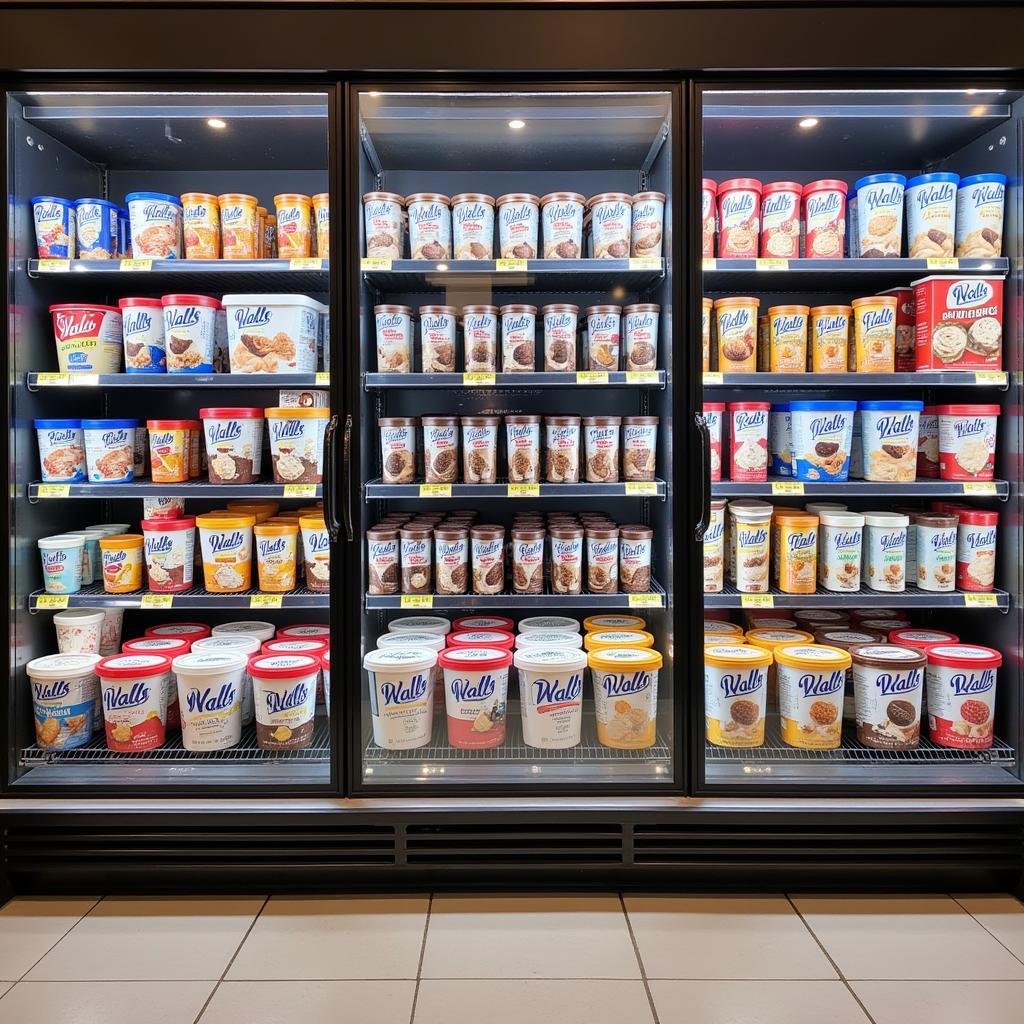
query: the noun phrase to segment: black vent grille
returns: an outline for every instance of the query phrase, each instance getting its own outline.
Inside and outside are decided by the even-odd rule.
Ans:
[[[621,825],[602,823],[513,823],[489,824],[482,823],[410,825],[406,828],[406,858],[409,865],[508,864],[520,867],[527,865],[620,865],[624,863],[624,831]]]

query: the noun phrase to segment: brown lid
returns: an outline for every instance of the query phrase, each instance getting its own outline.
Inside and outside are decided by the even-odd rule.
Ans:
[[[421,525],[407,524],[400,529],[400,535],[403,540],[420,539],[424,539],[429,538],[432,534],[432,527],[425,525]]]
[[[815,641],[820,644],[841,648],[848,651],[863,645],[884,642],[884,634],[874,631],[857,629],[826,628],[814,630]]]
[[[495,426],[499,425],[501,417],[497,416],[491,416],[486,415],[482,416],[465,416],[461,417],[461,422],[463,426]]]
[[[863,645],[853,649],[851,653],[854,662],[859,665],[888,668],[901,667],[905,668],[926,666],[928,660],[926,651],[899,645],[879,643],[877,644]]]
[[[511,531],[511,535],[513,540],[529,541],[534,540],[542,540],[545,536],[545,531],[543,527],[522,526],[518,527],[514,526]]]
[[[627,524],[619,527],[619,534],[620,538],[628,540],[649,540],[653,538],[653,529],[641,524]]]
[[[586,308],[586,316],[612,313],[621,314],[623,307],[616,305],[595,305]]]
[[[956,527],[959,522],[959,516],[952,514],[948,514],[929,512],[925,513],[921,512],[911,513],[911,520],[913,524],[927,527],[938,528],[943,528]]]
[[[619,535],[619,529],[613,525],[588,525],[585,529],[585,536],[589,539],[608,539],[617,538]]]
[[[584,528],[580,526],[570,525],[555,525],[553,524],[548,527],[548,534],[553,538],[565,540],[572,539],[581,539],[584,535]]]
[[[545,195],[539,200],[542,207],[552,202],[575,202],[586,205],[586,197],[580,193],[572,192],[553,192]]]
[[[470,529],[470,535],[475,539],[503,539],[505,531],[503,526],[490,524],[474,526]]]
[[[633,202],[633,197],[628,194],[619,192],[604,192],[591,197],[588,201],[588,208],[593,208],[594,205],[602,202],[623,201],[631,206]]]
[[[453,195],[450,201],[453,206],[459,203],[468,203],[472,202],[479,203],[483,203],[487,205],[494,206],[496,202],[492,196],[480,193],[462,193],[457,195]]]
[[[658,425],[659,421],[659,417],[655,416],[628,416],[623,418],[624,425]]]
[[[459,417],[455,416],[439,415],[435,416],[425,416],[421,417],[421,421],[424,427],[429,426],[458,426],[459,422]]]
[[[454,316],[459,316],[459,311],[457,307],[442,305],[429,305],[419,307],[419,314],[446,314]]]
[[[467,305],[462,308],[463,315],[470,314],[490,313],[497,316],[499,312],[498,306],[484,305]]]
[[[369,541],[386,541],[398,539],[399,533],[397,528],[386,527],[379,524],[366,531],[366,539]]]
[[[642,201],[651,200],[656,200],[664,203],[666,199],[666,194],[655,191],[647,191],[635,194],[632,198],[634,203],[635,204]]]
[[[406,200],[400,195],[394,193],[381,191],[379,192],[369,192],[363,195],[363,202],[378,200],[387,200],[397,203],[404,208]]]
[[[468,530],[466,527],[448,524],[449,525],[439,525],[434,528],[433,532],[435,540],[450,541],[448,542],[468,539]]]
[[[403,313],[412,316],[412,308],[404,305],[386,304],[374,305],[374,313]]]
[[[590,416],[582,418],[583,425],[588,426],[620,426],[622,418],[617,416]]]
[[[416,202],[437,202],[446,205],[450,205],[451,200],[447,195],[429,192],[421,192],[408,195],[405,201],[407,205]]]
[[[393,427],[412,426],[414,427],[419,425],[419,419],[416,417],[385,417],[378,420],[379,427]]]
[[[506,424],[535,424],[539,425],[541,421],[541,415],[517,415],[506,415],[504,418]]]
[[[529,203],[539,206],[541,201],[536,195],[525,193],[510,193],[499,197],[496,201],[496,206],[500,207],[505,204],[510,203]]]
[[[536,315],[537,311],[537,307],[532,305],[522,304],[508,304],[500,307],[500,313],[503,315],[507,313],[530,313]]]
[[[646,312],[651,312],[660,313],[661,307],[658,303],[637,303],[630,305],[624,306],[622,311],[624,315]]]
[[[577,305],[565,303],[554,303],[545,305],[541,309],[542,315],[552,312],[570,312],[578,315],[579,309]]]
[[[581,417],[577,416],[544,416],[545,425],[562,426],[579,426],[581,422]]]

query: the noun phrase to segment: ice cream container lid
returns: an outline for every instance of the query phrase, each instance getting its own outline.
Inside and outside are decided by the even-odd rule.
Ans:
[[[196,520],[191,515],[174,519],[140,520],[140,526],[144,532],[156,532],[181,531],[194,528]]]
[[[880,643],[884,641],[884,634],[877,631],[865,631],[838,629],[821,629],[815,631],[813,642],[821,645],[838,647],[847,651],[863,645]]]
[[[633,197],[627,193],[613,192],[604,192],[593,196],[588,201],[588,208],[592,207],[596,204],[603,202],[612,202],[616,201],[627,202],[632,206]]]
[[[438,663],[441,667],[456,670],[465,670],[469,668],[483,670],[505,668],[512,664],[512,651],[483,647],[457,647],[445,649],[438,657]]]
[[[331,630],[328,625],[321,623],[302,623],[279,628],[276,635],[276,639],[295,639],[324,637],[329,638]]]
[[[817,512],[821,525],[848,528],[864,527],[864,518],[862,514],[850,512],[843,510],[832,510],[822,509]]]
[[[715,299],[714,306],[715,310],[722,308],[744,307],[752,305],[759,308],[760,304],[760,299],[752,296],[727,296]]]
[[[260,654],[251,655],[248,662],[248,669],[251,675],[264,679],[291,679],[313,674],[320,666],[320,658],[311,655],[293,654]]]
[[[742,636],[744,631],[741,626],[735,623],[718,620],[713,620],[705,619],[703,622],[703,632],[706,634],[717,634]]]
[[[511,202],[522,203],[524,202],[539,206],[541,201],[539,197],[535,195],[526,193],[510,193],[498,197],[495,205],[500,206]]]
[[[703,412],[715,412],[724,413],[725,409],[725,403],[711,402],[705,402],[703,405]]]
[[[588,651],[617,647],[649,648],[654,646],[654,636],[648,632],[640,630],[606,630],[587,633],[584,640],[584,648]]]
[[[702,178],[702,190],[716,192],[718,187],[716,181],[706,178]]]
[[[748,401],[741,401],[739,402],[732,402],[728,403],[728,408],[730,412],[735,411],[769,411],[771,407],[771,403],[766,402]]]
[[[127,523],[113,523],[109,524],[102,524],[84,527],[85,530],[97,530],[109,535],[123,533],[131,528],[131,524]]]
[[[471,203],[484,203],[482,204],[493,206],[495,201],[493,197],[488,194],[468,192],[454,195],[451,198],[451,205],[464,202]]]
[[[389,192],[379,191],[375,192],[368,192],[362,196],[363,202],[378,200],[385,200],[397,203],[404,207],[405,203],[405,198],[398,194]]]
[[[374,650],[366,653],[363,663],[364,669],[371,671],[394,669],[405,669],[412,672],[425,671],[433,667],[438,661],[438,653],[430,648],[409,646]]]
[[[124,418],[115,418],[113,419],[82,419],[83,430],[135,429],[140,425],[138,419]]]
[[[129,192],[125,196],[125,203],[127,204],[137,200],[158,200],[171,203],[180,207],[182,204],[178,197],[170,194],[146,191]]]
[[[644,629],[646,625],[645,620],[639,616],[623,615],[596,615],[585,618],[583,624],[584,632],[592,632],[610,629]]]
[[[588,657],[588,663],[591,668],[610,669],[621,669],[627,671],[634,668],[655,670],[662,668],[663,660],[661,654],[650,649],[614,647],[591,651]]]
[[[129,534],[120,534],[118,535],[110,535],[102,537],[99,541],[99,547],[103,550],[115,550],[119,548],[133,548],[142,547],[144,540],[143,535]]]
[[[97,672],[103,678],[130,678],[142,676],[156,676],[171,671],[171,659],[162,655],[133,653],[116,655],[104,658],[96,664]]]
[[[850,651],[855,664],[876,667],[885,667],[898,663],[906,667],[922,667],[926,665],[927,658],[924,652],[908,647],[882,643],[875,643],[856,647]]]
[[[721,193],[726,191],[739,189],[761,191],[763,186],[761,181],[751,178],[737,178],[724,181],[719,184],[717,191]]]
[[[981,416],[998,416],[1001,411],[1000,406],[995,404],[950,404],[936,406],[937,414],[942,415]]]
[[[786,645],[814,643],[814,638],[811,633],[797,629],[761,627],[747,631],[745,638],[748,644],[769,650],[773,650],[777,647]],[[730,642],[732,638],[723,638],[721,642]]]
[[[119,312],[118,307],[98,304],[96,303],[64,303],[49,306],[49,312],[53,312],[83,310],[90,311],[101,310],[107,312]]]
[[[959,187],[964,188],[974,184],[987,182],[992,183],[999,183],[1005,185],[1007,182],[1007,176],[999,173],[984,173],[965,177],[960,179]]]
[[[963,668],[999,667],[1002,662],[1001,652],[983,646],[959,644],[929,646],[926,653],[929,665]]]
[[[892,401],[862,401],[858,403],[858,408],[862,411],[922,411],[924,407],[924,403],[920,401],[903,401],[896,400]]]
[[[307,654],[313,657],[321,657],[323,652],[328,649],[329,645],[327,639],[313,639],[294,638],[290,639],[277,639],[265,641],[261,646],[260,653],[276,654]]]
[[[521,649],[527,647],[539,647],[581,649],[585,640],[582,634],[568,631],[550,631],[538,630],[519,634],[515,639],[515,649]]]
[[[254,526],[254,534],[261,537],[268,536],[285,536],[290,535],[295,537],[298,533],[299,527],[296,522],[288,521],[281,521],[278,519],[273,519]]]
[[[826,305],[811,307],[810,312],[811,317],[820,316],[849,316],[852,312],[852,306],[838,304],[836,305]]]
[[[772,661],[772,655],[770,651],[761,647],[739,644],[721,643],[704,647],[704,658],[705,664],[717,667],[750,667],[769,666]]]
[[[898,628],[890,631],[888,635],[889,642],[894,645],[927,649],[932,646],[955,645],[959,643],[959,636],[945,631]]]
[[[198,192],[187,192],[181,196],[182,202],[216,202],[218,197],[213,194]]]
[[[418,311],[420,315],[426,314],[431,315],[437,315],[441,314],[453,316],[459,316],[459,310],[456,306],[442,305],[425,305],[419,307]]]
[[[856,298],[851,301],[852,308],[856,310],[863,306],[867,307],[871,307],[880,305],[895,308],[897,304],[897,300],[895,296],[883,293],[876,295]]]
[[[886,634],[891,630],[906,624],[904,620],[898,619],[877,617],[879,618],[869,618],[858,620],[857,625],[857,629],[868,629]]]
[[[802,195],[806,196],[815,192],[822,191],[842,191],[845,195],[848,191],[849,187],[847,182],[836,179],[821,179],[802,186]]]
[[[186,419],[156,419],[146,421],[146,426],[150,431],[161,430],[186,430],[191,429],[191,425],[193,421]]]
[[[740,505],[736,502],[729,502],[728,507],[730,514],[740,522],[749,523],[766,523],[770,521],[773,511],[771,505],[764,503],[758,502],[747,505]]]
[[[230,418],[263,419],[263,409],[254,407],[210,407],[199,409],[199,419],[226,419]]]
[[[82,425],[81,419],[35,419],[33,422],[36,429],[80,429]]]
[[[451,631],[452,625],[447,619],[436,616],[409,616],[392,620],[388,625],[388,632],[423,632],[438,633],[446,635]]]
[[[951,182],[955,184],[960,182],[960,178],[958,174],[949,172],[934,172],[920,175],[911,178],[907,180],[906,185],[907,189],[924,184],[942,182]]]
[[[899,609],[869,608],[857,608],[851,609],[850,616],[854,621],[861,621],[865,619],[875,619],[884,617],[901,618],[909,627],[909,620],[906,613]]]
[[[999,513],[995,511],[982,510],[978,509],[959,509],[955,512],[959,517],[960,524],[975,525],[996,526],[998,523]]]
[[[941,529],[958,526],[959,516],[956,512],[941,513],[943,512],[915,512],[909,514],[914,525]]]
[[[248,655],[260,652],[260,640],[256,635],[234,634],[218,634],[196,640],[192,645],[191,651],[236,650],[248,660]]]
[[[876,527],[891,528],[909,525],[909,516],[904,514],[885,512],[869,511],[864,513],[864,520],[866,525]]]
[[[624,316],[628,316],[635,313],[640,313],[651,312],[660,314],[661,308],[660,304],[654,303],[635,303],[621,307]]]
[[[211,628],[204,623],[186,622],[178,622],[148,627],[145,631],[145,637],[178,636],[190,637],[194,640],[211,635]],[[225,629],[225,626],[216,626],[215,630]]]
[[[246,663],[246,656],[240,651],[234,652],[230,651],[200,650],[175,657],[172,663],[172,669],[176,674],[183,673],[190,675],[197,675],[218,674],[231,669],[244,670]]]
[[[746,638],[742,636],[715,634],[708,634],[704,633],[702,637],[703,647],[726,644],[731,644],[742,645],[747,643]]]
[[[518,669],[532,671],[543,671],[551,668],[562,669],[566,671],[581,671],[587,667],[588,655],[582,650],[563,647],[559,648],[544,648],[531,645],[523,649],[517,650],[513,658],[514,666]]]
[[[256,620],[246,620],[219,624],[213,627],[212,636],[252,636],[261,641],[272,638],[275,634],[275,628],[272,623]],[[208,631],[206,635],[211,635]]]
[[[857,190],[865,186],[876,184],[896,183],[906,186],[906,180],[905,176],[895,173],[879,173],[865,176],[859,179],[855,182],[854,187]]]
[[[219,202],[223,204],[226,203],[243,203],[258,206],[258,197],[246,194],[226,193],[218,196]]]
[[[293,203],[312,204],[312,200],[311,196],[303,194],[283,193],[273,196],[275,204]]]
[[[379,636],[376,642],[379,649],[399,647],[416,647],[439,651],[443,650],[446,645],[446,635],[439,633],[417,632],[406,632],[386,633]]]
[[[324,408],[305,407],[283,408],[274,407],[264,409],[265,417],[275,419],[302,419],[306,418],[315,419],[329,419],[331,410]]]
[[[844,612],[827,609],[802,609],[793,612],[793,618],[802,623],[825,623],[833,625],[849,622],[849,616]]]
[[[105,618],[105,613],[102,609],[90,608],[74,608],[54,613],[53,620],[55,624],[69,624],[82,625],[100,621]]]
[[[130,653],[134,654],[145,653],[159,653],[163,656],[175,657],[189,652],[191,644],[187,638],[175,637],[142,637],[127,641],[122,644],[122,653]]]
[[[34,204],[39,203],[57,203],[69,206],[73,206],[73,201],[61,197],[47,196],[35,196],[30,198],[30,202]]]
[[[37,545],[42,550],[51,550],[70,547],[83,547],[85,542],[85,537],[69,534],[57,535],[38,539]]]
[[[53,680],[94,675],[101,656],[97,654],[74,653],[76,654],[53,654],[40,657],[29,662],[26,667],[27,674],[33,679]]]
[[[535,630],[549,630],[576,632],[580,632],[580,623],[575,619],[562,616],[532,616],[520,620],[518,627],[519,632],[527,632]]]
[[[215,309],[220,309],[221,305],[220,301],[210,296],[194,294],[169,294],[161,297],[161,302],[164,307],[171,306],[194,305]]]
[[[196,517],[196,524],[201,529],[227,530],[240,529],[250,529],[256,525],[256,516],[237,514],[217,516],[206,514]]]
[[[799,195],[803,190],[804,186],[799,183],[790,181],[780,181],[776,182],[766,183],[762,185],[762,195],[772,194],[779,192],[795,192]]]
[[[586,196],[575,192],[553,192],[543,195],[540,200],[541,207],[551,202],[575,202],[581,204],[586,204]]]
[[[512,648],[515,638],[510,632],[498,630],[478,630],[470,631],[450,632],[447,637],[447,647],[493,647],[507,650]]]
[[[815,644],[793,644],[777,647],[773,653],[777,662],[788,667],[819,669],[849,668],[852,663],[851,655],[846,651],[839,648]]]
[[[792,412],[820,412],[824,411],[851,412],[856,411],[857,401],[790,401],[790,408]]]
[[[226,503],[226,508],[230,509],[243,508],[253,508],[258,507],[265,508],[269,508],[276,512],[280,507],[279,502],[269,499],[236,499]]]
[[[119,207],[116,204],[104,199],[83,197],[75,200],[73,204],[76,208],[80,205],[97,205],[119,211]]]

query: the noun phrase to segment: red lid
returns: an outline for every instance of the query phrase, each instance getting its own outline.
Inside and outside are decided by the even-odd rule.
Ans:
[[[771,407],[771,403],[765,402],[744,401],[742,402],[732,402],[728,403],[728,408],[730,412],[735,411],[769,411]]]
[[[762,189],[762,184],[759,180],[751,178],[737,178],[722,182],[718,187],[718,194],[731,190],[753,190],[760,193]]]
[[[959,668],[984,668],[999,667],[1002,662],[1001,652],[982,646],[963,644],[949,644],[930,647],[927,651],[929,665],[938,665]]]
[[[147,427],[150,431],[165,430],[187,430],[191,429],[191,421],[183,419],[162,419],[158,420],[146,420]]]
[[[162,531],[179,531],[195,527],[195,516],[186,516],[175,519],[156,519],[142,520],[140,525],[143,531],[161,532]]]
[[[703,411],[722,412],[724,413],[725,409],[725,403],[711,402],[705,402],[703,405]]]
[[[260,653],[250,656],[247,667],[250,674],[269,679],[290,679],[308,675],[321,666],[319,657],[312,655],[274,653],[270,654]]]
[[[118,307],[111,306],[92,303],[67,303],[63,304],[56,304],[49,307],[49,312],[82,310],[89,311],[101,310],[111,312],[119,312]]]
[[[328,649],[323,652],[321,659],[323,667],[330,671],[330,650]]]
[[[712,193],[716,193],[718,188],[717,184],[714,180],[706,178],[702,178],[702,190],[707,191],[711,191]]]
[[[925,405],[922,410],[922,415],[937,415],[938,406],[934,405]]]
[[[309,654],[311,656],[320,656],[329,649],[328,641],[309,638],[293,638],[291,639],[279,639],[269,640],[264,642],[259,653]]]
[[[941,415],[984,416],[998,416],[1001,410],[1000,406],[995,404],[957,404],[953,405],[938,405],[935,410]]]
[[[780,192],[794,192],[800,195],[803,188],[799,183],[790,181],[782,181],[764,184],[762,188],[762,195],[770,194]]]
[[[959,636],[945,631],[925,629],[905,628],[891,630],[888,635],[889,642],[897,645],[915,648],[926,651],[931,647],[938,645],[959,644]]]
[[[845,181],[835,179],[823,179],[809,183],[803,187],[802,192],[804,196],[814,192],[827,190],[832,191],[842,191],[845,197],[849,190],[848,185]]]
[[[126,297],[118,300],[118,304],[119,308],[134,307],[161,308],[162,304],[161,299],[141,297]]]
[[[191,646],[191,640],[187,638],[175,637],[142,637],[127,641],[122,644],[122,653],[137,653],[148,654],[155,653],[172,658],[180,654],[188,653]]]
[[[454,621],[452,625],[452,631],[460,632],[483,629],[498,629],[511,632],[514,628],[514,622],[511,618],[495,615],[476,615],[462,617]]]
[[[983,526],[998,526],[999,513],[994,511],[960,508],[956,513],[959,517],[960,524]]]
[[[511,665],[512,659],[511,651],[494,648],[478,647],[450,647],[439,654],[438,663],[442,668],[473,671],[506,668]]]
[[[163,306],[178,305],[197,305],[215,309],[221,309],[221,303],[216,299],[210,296],[191,294],[171,294],[162,296],[160,301]]]
[[[199,415],[201,419],[247,418],[252,419],[264,419],[263,409],[255,407],[211,407],[199,409]]]
[[[446,638],[448,647],[479,647],[488,648],[492,647],[503,650],[512,648],[515,638],[511,632],[495,629],[483,629],[452,632]]]
[[[211,627],[203,623],[191,622],[183,622],[179,623],[172,623],[148,627],[145,632],[144,636],[183,636],[193,640],[210,636],[212,632]]]
[[[103,677],[116,679],[155,676],[170,672],[171,668],[171,659],[160,655],[144,653],[117,654],[103,659],[96,664],[96,673]]]

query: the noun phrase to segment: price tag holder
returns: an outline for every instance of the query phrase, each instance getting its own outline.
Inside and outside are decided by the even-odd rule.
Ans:
[[[360,265],[361,271],[390,271],[392,268],[392,259],[388,258],[362,258]]]
[[[774,597],[770,594],[741,594],[741,608],[774,608]]]
[[[173,594],[154,594],[150,593],[142,596],[140,603],[140,607],[144,609],[167,609],[173,607]]]
[[[540,496],[540,484],[518,483],[520,484],[508,484],[507,489],[507,496],[511,498],[535,498]]]
[[[772,258],[759,258],[755,260],[755,271],[788,271],[790,262],[786,259]]]
[[[39,484],[36,491],[36,496],[41,499],[60,498],[65,498],[70,496],[70,485],[66,484]]]
[[[283,496],[288,498],[311,497],[316,497],[316,484],[287,484],[283,486]]]
[[[608,372],[600,371],[578,371],[576,374],[576,383],[579,385],[606,385],[609,381],[609,376]]]
[[[331,381],[331,376],[329,372],[317,372],[315,375],[315,383],[319,386],[329,386]]]
[[[714,258],[708,258],[706,257],[702,259],[702,271],[705,272],[713,271],[717,270],[717,260]]]
[[[943,257],[941,258],[926,258],[926,264],[928,270],[958,270],[960,265],[959,259],[954,257]]]
[[[663,606],[663,600],[662,595],[655,593],[628,594],[628,606],[631,608],[659,608]]]
[[[724,381],[723,373],[715,371],[708,371],[703,373],[702,378],[702,382],[704,386],[719,386],[723,385]]]
[[[976,384],[983,385],[988,385],[1007,386],[1007,373],[1004,371],[975,371],[974,376]]]
[[[251,596],[249,605],[250,609],[282,608],[283,595],[279,594],[257,594]]]
[[[976,482],[965,482],[963,485],[963,495],[986,496],[994,496],[998,493],[994,482],[974,481]]]
[[[450,498],[452,494],[452,489],[450,484],[419,484],[419,496],[422,498]]]
[[[68,595],[63,595],[44,594],[37,597],[35,605],[36,609],[61,610],[68,608]]]
[[[38,373],[36,379],[37,386],[99,386],[99,375],[88,373]]]
[[[433,605],[433,599],[432,595],[401,595],[400,602],[401,609],[432,609]]]
[[[660,384],[660,379],[658,371],[626,371],[626,383],[631,385],[652,384]]]
[[[152,259],[133,259],[121,259],[119,262],[119,270],[122,272],[150,272],[152,269]]]
[[[525,272],[528,268],[528,261],[525,259],[497,259],[495,262],[495,270],[498,272]]]
[[[629,271],[656,271],[661,269],[662,265],[662,260],[658,257],[635,257],[629,259]]]
[[[641,482],[631,481],[624,484],[624,493],[628,496],[657,496],[657,483],[652,481],[645,481]]]
[[[804,483],[799,481],[773,481],[771,485],[771,493],[774,495],[804,495]]]
[[[289,271],[308,271],[313,270],[318,271],[323,269],[323,260],[318,258],[293,258],[289,260]]]
[[[494,386],[496,381],[496,374],[491,372],[467,372],[462,375],[462,379],[463,386],[471,387]]]
[[[966,593],[963,595],[965,607],[998,607],[998,602],[997,595],[993,593]]]
[[[40,259],[37,264],[39,273],[65,273],[70,271],[70,259]]]

